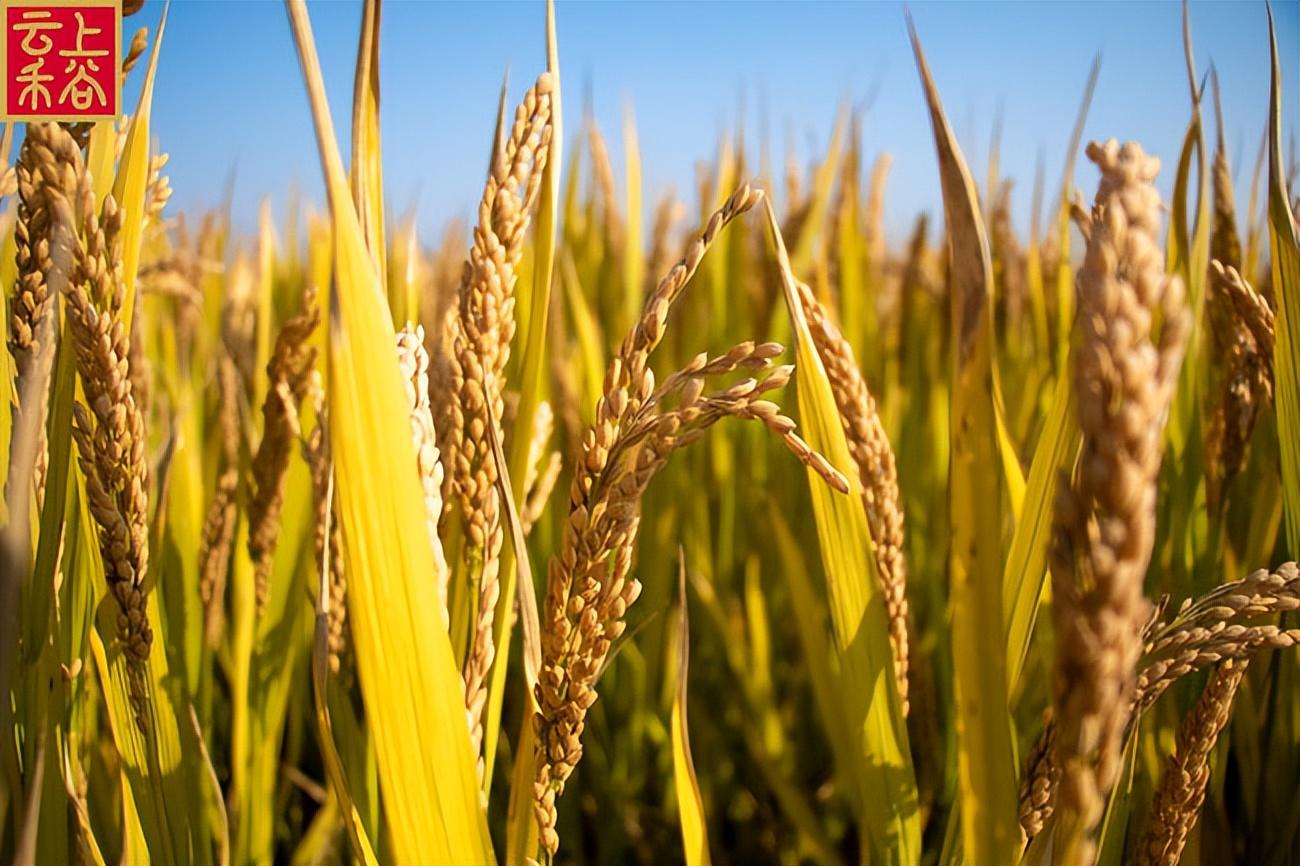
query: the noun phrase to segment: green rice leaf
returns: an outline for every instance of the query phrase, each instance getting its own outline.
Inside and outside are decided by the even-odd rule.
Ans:
[[[879,588],[857,473],[850,473],[848,496],[833,491],[812,469],[807,470],[830,604],[835,643],[846,682],[839,704],[854,740],[853,763],[846,774],[851,798],[857,812],[864,853],[873,862],[904,865],[920,862],[920,833],[916,786],[907,734],[893,672],[884,599]],[[780,267],[785,299],[797,345],[797,391],[802,432],[808,443],[835,466],[850,467],[852,462],[827,374],[816,351],[797,292],[796,283],[771,203],[764,199],[768,233]]]
[[[379,273],[386,273],[386,254],[382,165],[379,112],[380,98],[379,65],[381,0],[365,0],[363,9],[354,82],[352,120],[352,154],[350,177],[353,199],[367,246],[375,260]]]
[[[132,115],[113,188],[113,196],[124,212],[121,240],[122,246],[122,275],[125,285],[125,299],[122,313],[124,326],[130,330],[135,299],[135,292],[145,225],[145,204],[148,191],[150,160],[150,130],[153,93],[156,79],[158,58],[167,20],[167,7],[165,6],[153,43],[147,71],[134,114]]]
[[[946,118],[915,29],[911,28],[912,44],[930,112],[942,184],[952,273],[951,312],[953,387],[950,397],[949,501],[951,536],[949,561],[958,769],[964,856],[972,863],[1006,862],[1013,857],[1019,839],[1014,749],[1008,706],[1006,660],[1002,654],[981,652],[987,633],[1003,634],[1001,533],[1002,529],[1002,491],[996,467],[1000,448],[993,352],[992,283],[991,258],[974,183]]]
[[[683,553],[680,563],[678,584],[679,602],[675,648],[676,664],[671,715],[671,734],[674,782],[680,826],[687,866],[709,866],[710,862],[706,818],[690,746],[687,716],[687,692],[690,640],[686,590],[685,561]]]
[[[1300,346],[1296,345],[1300,338],[1300,241],[1290,204],[1282,153],[1282,119],[1281,70],[1272,15],[1270,8],[1271,75],[1269,126],[1268,222],[1273,285],[1277,304],[1275,362],[1275,374],[1277,385],[1276,413],[1281,457],[1282,483],[1287,543],[1292,558],[1300,554]]]
[[[1061,375],[1058,379],[1049,411],[1035,448],[1029,475],[1025,503],[1013,534],[1002,578],[1003,616],[1006,623],[1007,681],[1008,694],[1014,694],[1027,656],[1047,573],[1047,553],[1052,531],[1052,520],[1057,482],[1062,472],[1068,472],[1078,451],[1080,434],[1074,408],[1074,392],[1069,375]]]

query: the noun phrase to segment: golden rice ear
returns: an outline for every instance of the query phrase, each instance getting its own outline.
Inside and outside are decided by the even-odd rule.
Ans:
[[[560,181],[563,164],[564,135],[561,80],[554,1],[547,0],[545,18],[547,71],[550,81],[550,136],[548,157],[541,176],[533,235],[531,278],[516,287],[516,315],[518,319],[518,342],[523,346],[519,359],[519,397],[514,430],[531,431],[546,395],[549,367],[548,354],[560,355],[547,345],[552,286],[556,272],[560,217]],[[503,651],[497,654],[488,685],[484,740],[484,790],[490,790],[498,747],[509,654]],[[496,647],[509,647],[514,618],[508,614],[516,594],[518,573],[512,562],[517,553],[512,545],[502,556],[500,599],[494,616],[492,638]],[[531,437],[516,435],[510,443],[507,466],[514,485],[511,490],[513,503],[524,503]],[[519,811],[525,821],[530,821],[529,809]],[[518,762],[528,762],[521,752]]]

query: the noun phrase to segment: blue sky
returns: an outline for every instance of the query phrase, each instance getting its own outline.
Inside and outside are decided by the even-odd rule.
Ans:
[[[940,196],[931,135],[906,32],[903,4],[892,2],[559,2],[557,9],[567,134],[575,135],[588,99],[622,176],[621,116],[628,105],[636,112],[648,205],[668,188],[691,200],[697,162],[712,158],[720,131],[734,129],[742,115],[752,154],[766,128],[775,166],[781,167],[789,143],[803,162],[824,150],[839,104],[872,100],[862,131],[868,158],[887,150],[893,158],[885,212],[890,232],[904,232],[918,211],[939,212]],[[1167,193],[1190,111],[1177,2],[945,2],[913,2],[910,7],[952,124],[980,179],[997,117],[1002,119],[1002,170],[1017,179],[1016,222],[1025,226],[1035,167],[1041,153],[1050,187],[1059,177],[1073,120],[1092,58],[1100,52],[1103,65],[1084,138],[1136,139],[1164,160],[1163,187]],[[217,204],[233,176],[236,224],[248,229],[264,196],[279,209],[294,189],[320,203],[321,186],[310,116],[284,8],[278,0],[172,0],[155,100],[155,134],[170,156],[175,208],[194,210]],[[479,193],[502,74],[509,68],[513,101],[544,66],[541,3],[390,0],[384,7],[381,60],[383,141],[388,202],[394,212],[416,207],[422,237],[435,240],[447,219],[471,216]],[[1196,60],[1202,74],[1213,60],[1222,84],[1227,140],[1244,198],[1265,123],[1268,93],[1267,25],[1264,4],[1244,2],[1193,2],[1191,9]],[[338,132],[345,142],[360,4],[346,0],[314,0],[309,5]],[[1275,2],[1284,75],[1284,109],[1290,138],[1300,115],[1300,2]],[[156,24],[162,5],[152,0],[127,24]],[[1075,176],[1091,192],[1096,174],[1084,163]]]

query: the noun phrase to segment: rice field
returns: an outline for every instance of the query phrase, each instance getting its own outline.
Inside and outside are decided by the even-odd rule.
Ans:
[[[166,25],[135,34],[122,69],[141,96],[121,123],[5,125],[0,147],[0,282],[6,299],[0,435],[0,861],[34,864],[892,864],[903,866],[1291,864],[1300,851],[1300,257],[1294,163],[1284,156],[1281,62],[1271,27],[1257,42],[1273,63],[1267,129],[1247,187],[1234,189],[1225,139],[1216,78],[1186,50],[1189,109],[1181,153],[1150,155],[1139,142],[1080,140],[1099,69],[1080,70],[1079,117],[1060,184],[1038,178],[1028,234],[1015,231],[1009,188],[1033,167],[990,164],[978,175],[961,151],[917,31],[910,34],[942,195],[942,220],[919,217],[904,244],[888,244],[884,222],[890,166],[847,107],[814,164],[773,168],[724,135],[689,198],[645,201],[634,124],[622,130],[623,174],[616,176],[604,132],[572,106],[551,4],[507,8],[535,16],[547,60],[517,104],[502,93],[473,225],[420,226],[385,207],[378,70],[383,60],[379,0],[363,2],[348,140],[336,134],[305,0],[286,0],[326,196],[241,233],[230,210],[182,213],[169,206],[166,145],[151,134],[152,96]]]

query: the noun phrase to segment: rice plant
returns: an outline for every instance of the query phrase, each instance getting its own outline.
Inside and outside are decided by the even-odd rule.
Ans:
[[[16,864],[797,864],[1266,864],[1300,859],[1300,350],[1300,245],[1281,137],[1280,57],[1270,29],[1269,130],[1246,202],[1233,189],[1215,76],[1202,85],[1184,18],[1191,110],[1181,153],[1150,155],[1139,142],[1079,141],[1099,67],[1092,67],[1056,200],[1018,237],[1000,164],[977,180],[953,132],[918,32],[908,26],[942,188],[943,225],[920,218],[905,245],[886,243],[883,214],[890,163],[846,109],[818,162],[777,177],[724,137],[691,200],[644,204],[635,123],[622,130],[625,176],[616,177],[601,129],[565,106],[554,7],[508,7],[536,17],[547,55],[517,106],[501,97],[474,224],[442,230],[394,218],[386,203],[380,136],[381,2],[362,5],[349,142],[336,134],[305,0],[284,0],[309,104],[327,198],[241,235],[228,211],[179,214],[149,120],[165,26],[135,33],[120,74],[141,79],[139,103],[120,123],[7,125],[0,146],[0,284],[5,292],[0,530],[0,858]],[[1090,166],[1095,188],[1072,187],[1075,158]],[[1154,184],[1173,174],[1171,202]]]

